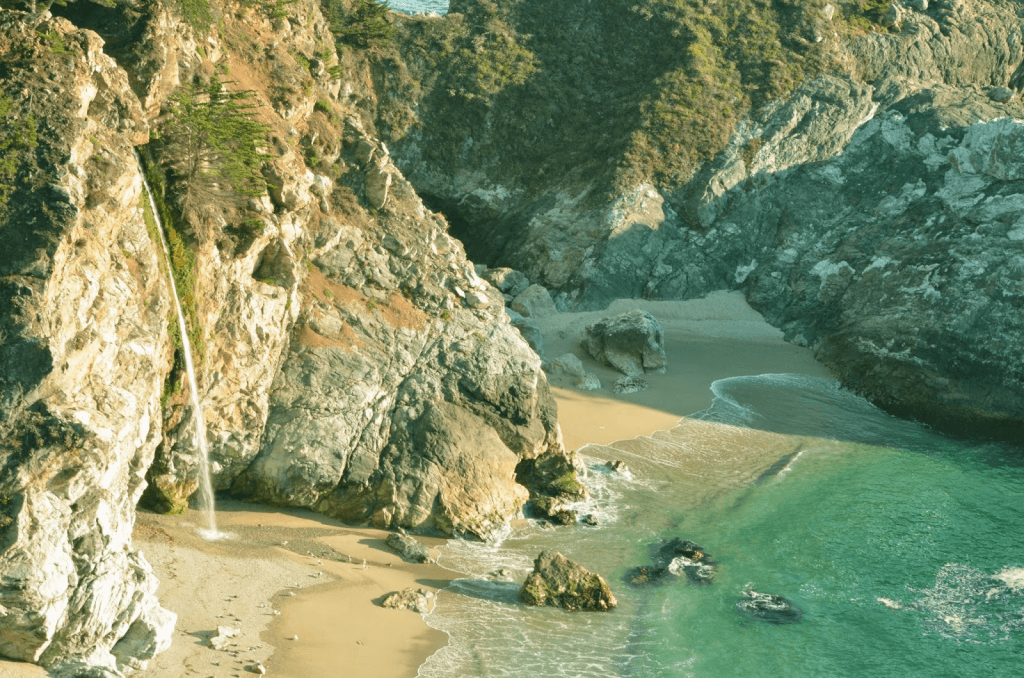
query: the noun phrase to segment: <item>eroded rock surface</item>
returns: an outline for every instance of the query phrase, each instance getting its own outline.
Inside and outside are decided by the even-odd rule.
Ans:
[[[581,566],[555,551],[545,551],[536,558],[534,571],[529,575],[520,591],[520,597],[525,604],[540,606],[547,605],[561,607],[569,611],[606,611],[616,606],[617,602],[606,581],[599,575],[590,572]]]
[[[815,10],[799,25],[775,25],[796,50],[834,65],[807,76],[783,96],[731,120],[721,111],[720,149],[694,166],[691,142],[663,149],[665,163],[694,171],[650,175],[642,153],[604,126],[614,117],[613,94],[631,92],[684,108],[689,102],[666,93],[665,80],[645,81],[631,26],[624,26],[607,60],[600,54],[533,77],[525,87],[531,93],[569,76],[581,83],[600,81],[604,87],[577,88],[595,114],[591,129],[602,129],[603,156],[618,159],[614,181],[607,166],[574,173],[553,168],[569,156],[547,128],[572,139],[579,122],[557,103],[539,114],[518,89],[476,94],[494,103],[486,116],[460,118],[464,137],[473,138],[456,155],[433,148],[434,132],[414,132],[395,142],[395,155],[408,176],[466,223],[460,232],[489,265],[514,267],[550,290],[557,308],[598,309],[614,298],[690,299],[723,289],[743,289],[751,305],[796,343],[810,346],[845,384],[887,410],[956,431],[1021,439],[1024,429],[1024,368],[1014,348],[1023,339],[1019,309],[1024,233],[1019,168],[1019,129],[1024,111],[1018,92],[1024,82],[1024,40],[1016,4],[1003,0],[946,0],[898,4],[860,19],[876,24],[874,31],[848,30],[853,3],[832,2],[827,13]],[[532,1],[492,11],[486,3],[464,0],[457,9],[466,16],[498,15],[510,34],[529,33],[523,48],[547,60],[569,48],[587,51],[586,35],[634,12],[647,14],[649,30],[667,30],[676,19],[634,3],[606,2],[573,15],[572,28],[550,33],[541,19],[550,9]],[[409,36],[457,28],[457,18],[409,23]],[[552,171],[547,182],[522,181],[524,153]],[[435,111],[428,102],[416,111],[422,119],[459,109],[457,96]],[[634,80],[623,84],[612,71],[622,63],[635,64]],[[494,136],[515,126],[517,148],[505,148]],[[416,51],[405,51],[411,68],[420,67]],[[708,144],[714,130],[688,140]],[[651,142],[656,130],[633,136]]]
[[[620,371],[629,377],[635,377],[648,372],[664,372],[667,364],[662,326],[646,311],[632,310],[587,326],[581,345],[595,359]]]
[[[31,129],[39,146],[20,153],[15,145],[16,188],[0,209],[0,516],[0,655],[70,672],[90,666],[100,676],[140,667],[169,645],[176,615],[162,608],[154,595],[158,583],[143,555],[132,546],[134,510],[161,434],[161,388],[168,363],[167,315],[171,305],[156,249],[143,217],[142,179],[130,145],[146,140],[149,125],[124,73],[103,50],[100,38],[57,17],[29,27],[18,13],[1,10],[0,15],[0,60],[18,65],[1,71],[0,89],[13,105],[3,123],[6,134],[23,122]],[[55,40],[64,45],[64,54],[52,50]]]

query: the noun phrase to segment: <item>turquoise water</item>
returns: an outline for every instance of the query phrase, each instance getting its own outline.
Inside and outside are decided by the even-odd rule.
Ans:
[[[447,13],[449,4],[448,0],[389,0],[388,5],[392,10],[408,14],[414,14],[418,12],[436,12],[442,15]]]
[[[1018,676],[1024,674],[1024,453],[1013,447],[957,441],[888,416],[824,379],[786,375],[766,375],[716,381],[714,406],[681,422],[675,430],[608,446],[583,448],[592,472],[587,482],[594,497],[579,509],[599,515],[601,526],[546,529],[530,522],[516,526],[499,546],[450,541],[440,563],[468,576],[440,594],[437,608],[426,621],[450,634],[450,644],[427,661],[419,675],[455,677],[724,676]],[[609,579],[621,605],[609,614],[574,614],[516,605],[518,583],[488,582],[482,577],[499,566],[511,569],[520,583],[542,548],[556,548]],[[716,583],[705,588],[678,582],[642,590],[625,585],[622,578],[628,568],[651,563],[651,543],[677,536],[698,542],[719,562]],[[743,589],[750,588],[787,597],[805,611],[800,624],[774,626],[746,619],[734,610]],[[623,459],[632,470],[628,476],[603,471],[607,459]]]

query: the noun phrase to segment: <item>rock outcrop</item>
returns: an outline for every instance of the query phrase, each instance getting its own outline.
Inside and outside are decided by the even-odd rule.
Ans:
[[[30,27],[19,13],[0,10],[0,60],[11,66],[0,72],[0,94],[11,107],[0,121],[3,139],[19,133],[26,142],[7,151],[15,166],[0,209],[0,550],[0,655],[70,672],[92,666],[93,675],[110,675],[145,666],[148,659],[169,646],[176,615],[162,608],[154,595],[158,584],[144,556],[132,547],[133,514],[161,434],[161,389],[168,364],[167,314],[171,307],[157,247],[144,221],[143,182],[130,145],[147,139],[149,125],[124,73],[104,51],[99,37],[56,17]]]
[[[431,561],[429,550],[425,545],[406,535],[398,533],[391,533],[386,540],[386,544],[408,561],[420,563],[425,563]]]
[[[530,51],[547,63],[568,49],[586,51],[585,38],[615,20],[624,27],[607,55],[580,58],[557,74],[537,73],[522,87],[475,95],[493,102],[485,115],[458,117],[459,97],[445,99],[444,114],[459,119],[465,143],[459,155],[439,153],[431,133],[415,132],[393,142],[398,163],[417,186],[459,219],[467,247],[490,265],[512,266],[548,288],[559,308],[595,309],[618,297],[687,300],[721,289],[742,289],[751,305],[795,342],[813,347],[843,383],[889,411],[962,433],[1024,437],[1024,372],[1013,348],[1021,342],[1020,298],[1022,241],[1017,132],[1024,110],[1017,92],[1024,83],[1024,39],[1015,4],[1002,0],[945,0],[931,3],[893,3],[893,14],[833,1],[830,12],[764,16],[758,27],[779,32],[784,50],[798,52],[802,78],[782,95],[735,116],[711,98],[697,117],[707,135],[679,136],[675,147],[658,140],[658,129],[643,128],[621,144],[609,124],[614,95],[659,102],[638,117],[669,111],[666,125],[686,120],[691,102],[664,89],[674,75],[647,82],[635,51],[633,11],[643,14],[649,31],[670,30],[674,21],[701,23],[684,12],[668,17],[637,5],[608,1],[558,23],[557,35],[544,25],[542,2],[527,2],[496,11],[509,34],[530,33]],[[579,83],[602,82],[603,88],[574,88],[599,114],[587,130],[601,130],[607,168],[572,172],[557,168],[566,157],[586,166],[597,146],[569,154],[546,128],[575,139],[577,105],[562,108],[553,83],[569,74]],[[405,55],[413,71],[421,64],[415,37],[457,28],[461,17],[408,21]],[[744,83],[746,62],[731,63],[714,44],[697,47]],[[524,153],[552,172],[542,183],[521,180]],[[646,150],[633,144],[638,139],[660,146],[665,172],[651,174]],[[463,16],[489,16],[490,4],[465,0],[451,10]],[[505,150],[495,136],[515,122],[519,147]],[[611,72],[626,63],[635,65],[634,80],[623,84]],[[415,112],[423,121],[440,112],[427,99]],[[694,148],[703,144],[711,155],[694,160]],[[536,100],[549,101],[547,110],[534,110]]]
[[[646,311],[635,310],[623,313],[587,326],[581,345],[595,359],[618,370],[629,377],[635,377],[648,372],[664,372],[667,364],[662,326]]]
[[[142,172],[131,147],[147,143],[179,82],[206,82],[219,71],[252,88],[251,100],[268,127],[267,194],[186,211],[176,199],[180,177],[153,185],[163,212],[173,217],[180,257],[174,256],[196,344],[197,386],[206,419],[215,488],[258,500],[313,508],[347,520],[480,537],[492,536],[521,511],[530,494],[557,495],[544,475],[520,471],[522,464],[557,459],[575,482],[574,460],[563,450],[554,405],[539,360],[504,314],[501,293],[479,277],[443,219],[424,208],[376,135],[359,120],[365,90],[355,63],[346,82],[336,54],[323,54],[328,25],[314,0],[288,4],[295,20],[274,22],[264,6],[216,4],[217,25],[195,28],[179,19],[177,3],[123,3],[101,10],[86,2],[53,8],[61,18],[0,9],[0,148],[0,471],[0,655],[71,673],[114,676],[139,668],[169,644],[176,617],[156,600],[157,580],[131,541],[135,507],[145,489],[150,507],[182,511],[196,488],[198,471],[185,377],[175,365],[179,344],[168,330],[170,299],[156,232],[147,228]],[[157,142],[146,149],[158,167],[166,150]]]
[[[422,614],[428,614],[433,608],[431,601],[433,598],[433,594],[425,589],[417,589],[409,588],[401,591],[394,592],[386,596],[381,602],[381,606],[388,609],[409,610]]]
[[[685,578],[689,583],[700,586],[712,584],[717,571],[717,563],[704,548],[691,541],[674,538],[659,547],[654,556],[655,565],[649,566],[641,566],[633,568],[626,573],[624,581],[635,586],[665,583],[669,581]]]
[[[617,602],[606,581],[599,575],[590,572],[578,564],[570,560],[560,553],[552,551],[545,551],[539,555],[535,562],[534,570],[527,578],[520,591],[520,600],[529,605],[542,606],[546,605],[560,607],[569,611],[607,611],[616,606]]]

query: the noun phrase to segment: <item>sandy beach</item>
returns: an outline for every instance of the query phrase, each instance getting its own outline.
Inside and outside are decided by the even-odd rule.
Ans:
[[[386,593],[412,587],[437,592],[458,574],[433,564],[410,564],[385,546],[386,531],[350,527],[311,512],[222,501],[218,506],[218,527],[231,537],[209,543],[196,536],[203,517],[193,511],[178,517],[139,512],[134,538],[161,580],[158,595],[164,606],[179,614],[172,648],[152,661],[146,675],[156,678],[245,676],[248,668],[262,663],[270,676],[294,677],[349,674],[370,678],[413,678],[426,658],[446,643],[446,635],[427,626],[419,613],[381,608],[380,601]],[[580,391],[564,375],[551,377],[566,448],[577,449],[588,443],[605,444],[672,428],[682,418],[710,406],[712,381],[731,376],[788,372],[827,376],[808,350],[789,344],[735,293],[716,293],[703,300],[680,302],[618,301],[606,311],[557,315],[539,320],[548,359],[570,352],[579,357],[586,370],[601,379],[602,390]],[[666,373],[645,375],[649,390],[619,395],[609,388],[620,374],[596,362],[578,346],[585,325],[631,307],[650,311],[664,327],[668,366]],[[219,625],[240,630],[227,650],[217,651],[207,645]],[[46,675],[38,667],[0,662],[0,675],[23,678]],[[442,541],[419,538],[432,547]]]
[[[435,592],[449,583],[452,573],[435,565],[408,563],[384,544],[387,532],[365,528],[352,528],[308,511],[283,509],[233,502],[218,504],[218,528],[230,537],[209,543],[195,536],[201,517],[193,511],[184,516],[166,516],[140,512],[135,533],[136,545],[144,552],[162,581],[158,594],[163,604],[179,615],[173,647],[152,661],[146,675],[161,678],[184,676],[242,676],[259,662],[273,676],[335,675],[340,667],[365,677],[402,678],[415,675],[417,668],[447,637],[429,628],[415,611],[383,609],[378,603],[387,593],[413,587]],[[219,625],[240,630],[226,651],[215,650],[207,644]],[[440,540],[420,539],[431,546]]]
[[[703,299],[684,301],[617,300],[603,311],[557,315],[539,319],[537,323],[543,331],[545,355],[549,360],[570,352],[580,358],[585,370],[600,378],[602,390],[585,391],[572,387],[573,379],[565,376],[549,376],[559,408],[559,419],[566,449],[577,449],[589,443],[605,444],[673,428],[681,418],[708,408],[713,398],[710,388],[714,381],[728,377],[772,373],[792,373],[828,377],[828,371],[815,361],[811,350],[784,342],[782,332],[767,324],[761,315],[752,310],[739,292],[716,292]],[[633,309],[647,310],[663,326],[668,367],[664,374],[646,374],[643,378],[651,386],[648,390],[630,394],[615,393],[610,387],[623,374],[594,360],[578,345],[585,327],[605,317]]]

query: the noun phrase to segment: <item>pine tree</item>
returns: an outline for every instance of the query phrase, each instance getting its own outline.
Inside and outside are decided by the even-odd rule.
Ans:
[[[347,11],[342,7],[341,0],[328,0],[327,5],[327,12],[331,30],[339,41],[352,43],[365,47],[392,40],[396,33],[396,29],[388,20],[389,8],[386,0],[382,3],[375,0],[355,0],[351,9]]]
[[[249,197],[262,195],[267,186],[259,171],[265,156],[264,149],[269,127],[255,119],[251,92],[230,92],[216,76],[207,85],[190,83],[170,97],[169,111],[161,127],[163,140],[161,160],[177,182],[176,191],[180,210],[190,216],[199,216],[211,210],[240,205]]]

